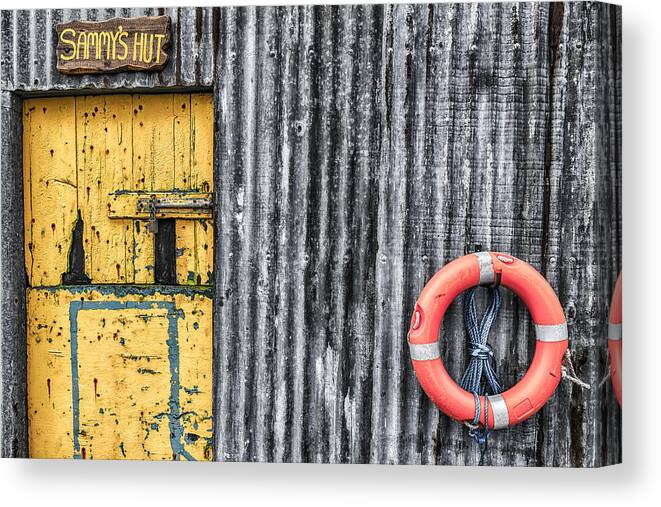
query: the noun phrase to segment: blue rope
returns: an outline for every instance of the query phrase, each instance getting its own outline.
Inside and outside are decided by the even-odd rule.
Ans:
[[[486,395],[502,393],[503,389],[499,381],[493,365],[493,351],[487,341],[490,330],[498,314],[501,304],[501,295],[498,287],[492,287],[491,292],[491,301],[480,322],[478,320],[475,299],[476,288],[470,289],[463,297],[464,322],[468,333],[468,349],[470,360],[460,382],[461,387],[474,395],[476,409],[472,426],[478,426],[481,414],[480,396],[485,396],[485,421],[483,429],[475,428],[471,429],[469,433],[478,443],[480,450],[480,465],[483,464],[488,442],[489,431],[488,410],[489,401]]]

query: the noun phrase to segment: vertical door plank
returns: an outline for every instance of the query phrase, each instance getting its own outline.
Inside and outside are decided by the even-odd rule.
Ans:
[[[202,219],[194,222],[196,234],[196,242],[198,246],[196,250],[198,272],[201,278],[202,285],[211,285],[213,278],[213,249],[214,227],[212,221]]]
[[[114,96],[86,96],[77,98],[78,176],[79,180],[78,199],[84,226],[83,240],[85,253],[85,271],[94,283],[129,283],[133,281],[132,251],[133,243],[133,232],[129,222],[108,218],[108,194],[123,187],[131,179],[132,149],[130,132],[131,128],[131,97],[124,95]]]
[[[192,175],[196,190],[213,192],[214,188],[213,177],[213,165],[214,121],[213,98],[212,94],[192,94],[191,99],[192,116],[191,127]],[[212,284],[213,261],[214,228],[211,220],[200,220],[194,222],[197,247],[196,251],[198,271],[203,284]]]
[[[133,178],[132,109],[132,97],[128,95],[110,95],[105,98],[106,111],[104,131],[106,135],[106,164],[107,174],[102,178],[103,186],[99,209],[100,215],[109,226],[108,232],[109,236],[106,241],[107,251],[103,257],[105,262],[105,279],[97,281],[101,283],[134,283],[133,248],[134,243],[133,224],[131,220],[123,220],[109,219],[107,214],[108,196],[111,192],[130,188]]]
[[[134,242],[132,255],[134,270],[134,283],[139,284],[154,284],[154,235],[148,230],[146,221],[136,220],[133,223],[133,232]]]
[[[173,137],[174,165],[173,180],[171,184],[171,189],[184,190],[191,190],[191,184],[191,99],[189,94],[171,94],[173,118]]]
[[[134,176],[134,188],[138,190],[171,190],[174,179],[174,162],[175,158],[173,114],[172,109],[172,97],[168,95],[134,95],[133,102],[133,120]]]
[[[100,268],[101,262],[97,263],[95,257],[97,252],[101,253],[101,228],[99,224],[98,204],[102,195],[101,186],[101,175],[105,170],[105,158],[100,157],[105,149],[105,136],[101,133],[104,126],[104,101],[102,96],[81,96],[76,98],[77,165],[78,169],[78,202],[83,224],[83,244],[85,259],[85,273],[93,279],[101,278]]]
[[[133,95],[133,189],[142,191],[157,190],[170,190],[174,181],[175,153],[173,144],[175,140],[172,109],[174,101],[170,95]],[[154,283],[154,236],[146,227],[147,223],[136,221],[134,225],[134,283]]]
[[[177,278],[177,283],[183,285],[197,285],[198,266],[196,253],[198,249],[196,241],[195,226],[195,221],[187,220],[176,220],[176,247],[177,262],[176,266]]]
[[[192,179],[190,188],[205,192],[213,192],[213,150],[214,126],[213,99],[210,94],[191,94],[191,147]]]
[[[211,285],[213,266],[213,224],[211,220],[199,219],[201,220],[177,220],[176,226],[177,258],[177,277],[179,285]]]
[[[73,124],[75,113],[75,103],[73,98],[28,99],[24,102],[26,121],[29,125],[29,135],[24,136],[24,151],[27,156],[24,162],[25,194],[26,268],[31,286],[54,285],[61,283],[62,273],[66,271],[73,230],[77,215],[76,197],[77,191],[75,141],[75,131],[61,126]]]
[[[173,95],[173,109],[176,115],[175,122],[175,146],[178,150],[176,158],[174,188],[184,190],[196,189],[194,183],[196,179],[192,171],[192,165],[193,149],[191,139],[192,118],[191,95]],[[199,276],[197,258],[197,247],[195,222],[188,220],[177,220],[176,227],[177,283],[184,285],[195,285]]]
[[[179,284],[207,285],[211,283],[213,267],[213,223],[208,220],[182,221],[177,222],[177,272]],[[190,98],[191,113],[190,122],[190,136],[191,170],[189,180],[186,185],[187,189],[202,191],[213,191],[213,100],[211,95],[205,94],[192,94]]]

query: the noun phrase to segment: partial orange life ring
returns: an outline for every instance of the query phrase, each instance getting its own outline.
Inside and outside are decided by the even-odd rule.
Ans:
[[[621,274],[619,274],[615,286],[609,313],[608,338],[608,346],[610,357],[611,381],[616,399],[620,407],[622,406],[622,297]]]
[[[424,391],[438,408],[453,419],[464,422],[473,422],[476,412],[476,401],[473,394],[461,388],[448,374],[442,362],[439,345],[439,332],[442,321],[448,307],[459,294],[475,286],[499,283],[519,296],[527,306],[534,322],[537,342],[531,365],[521,380],[514,386],[501,394],[488,396],[488,423],[490,428],[498,429],[513,426],[535,414],[551,397],[562,377],[561,368],[564,354],[568,347],[568,331],[563,309],[554,291],[544,277],[527,263],[509,255],[491,252],[479,252],[461,257],[451,262],[438,271],[423,289],[415,306],[408,337],[410,352],[416,375]],[[480,396],[480,422],[483,427],[486,401],[484,396]]]

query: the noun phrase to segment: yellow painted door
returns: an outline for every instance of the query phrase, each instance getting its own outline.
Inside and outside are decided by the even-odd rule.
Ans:
[[[26,272],[28,277],[27,312],[29,447],[31,457],[70,457],[88,459],[210,459],[212,454],[212,342],[212,284],[214,231],[211,204],[213,197],[213,103],[209,94],[160,94],[63,97],[25,100],[23,126]]]

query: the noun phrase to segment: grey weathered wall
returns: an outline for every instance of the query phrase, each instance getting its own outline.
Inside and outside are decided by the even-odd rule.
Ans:
[[[22,126],[22,107],[20,98],[4,90],[0,94],[0,267],[2,285],[0,292],[0,457],[23,457],[27,455],[27,405],[25,301],[26,278],[22,260],[24,258],[23,239],[22,147],[20,143]]]
[[[577,3],[345,7],[226,10],[221,14],[218,74],[220,184],[218,272],[218,296],[223,298],[217,322],[221,366],[218,395],[219,458],[245,460],[474,464],[479,456],[464,427],[439,414],[421,391],[409,363],[405,336],[416,296],[436,270],[474,245],[512,253],[541,270],[556,289],[568,315],[571,344],[581,376],[595,384],[604,371],[608,299],[620,265],[619,7]],[[493,435],[486,462],[493,464],[594,466],[620,460],[619,413],[609,388],[586,393],[564,383],[542,412],[522,425]],[[532,356],[534,341],[527,311],[513,297],[507,297],[493,340],[499,373],[509,385],[521,377]],[[443,335],[444,360],[457,379],[465,362],[465,339],[459,309],[453,308]]]
[[[572,349],[580,376],[596,385],[606,362],[606,323],[610,292],[621,264],[621,209],[620,8],[601,3],[372,6],[2,12],[2,89],[34,94],[77,89],[214,86],[217,104],[217,217],[215,342],[215,429],[218,460],[474,464],[478,453],[463,427],[439,413],[421,392],[409,363],[405,336],[416,296],[435,271],[476,244],[517,255],[542,271],[556,290],[567,314]],[[493,434],[486,460],[488,464],[594,466],[620,461],[620,414],[609,386],[586,393],[563,382],[545,408],[523,425]],[[173,63],[160,73],[81,77],[61,76],[55,70],[52,23],[73,18],[91,19],[164,12],[173,16]],[[508,294],[492,339],[501,376],[510,385],[521,377],[532,355],[534,339],[526,309]],[[463,324],[457,307],[450,310],[443,334],[444,361],[456,379],[465,363]],[[3,320],[9,309],[3,291]]]

